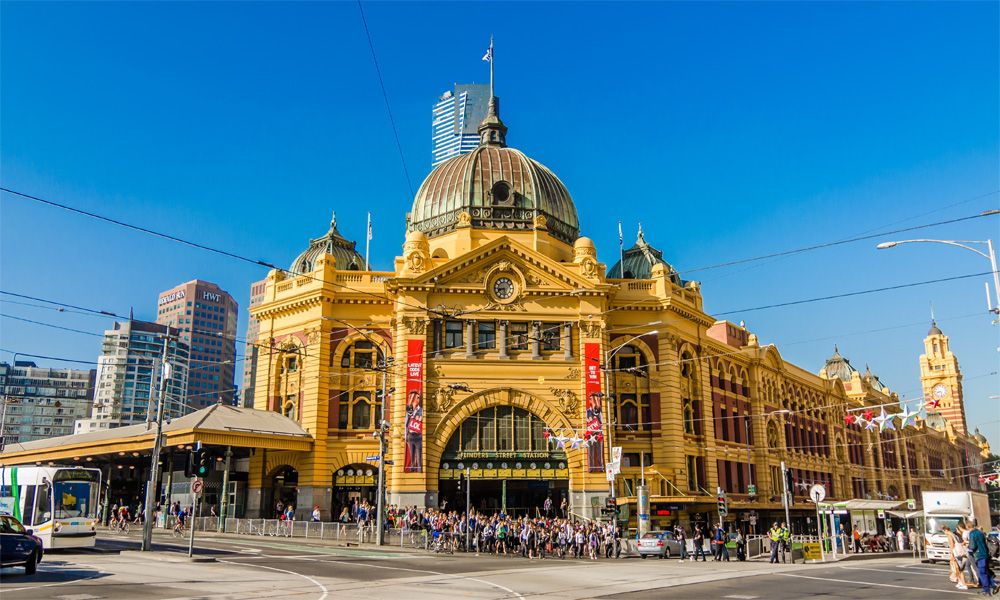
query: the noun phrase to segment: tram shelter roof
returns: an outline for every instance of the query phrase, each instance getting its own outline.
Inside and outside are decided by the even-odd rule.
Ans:
[[[314,437],[294,421],[276,412],[221,405],[215,405],[175,419],[164,425],[163,449],[194,444],[199,441],[206,445],[275,450],[308,451],[313,447]],[[82,457],[144,452],[149,453],[153,449],[155,428],[140,423],[127,426],[27,442],[9,444],[0,455],[0,464],[19,465],[60,461],[79,461]]]

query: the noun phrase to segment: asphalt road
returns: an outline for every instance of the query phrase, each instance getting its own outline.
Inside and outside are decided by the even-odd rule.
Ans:
[[[908,559],[882,559],[825,565],[768,565],[764,563],[699,563],[632,559],[610,560],[528,560],[518,557],[499,558],[461,554],[445,555],[310,545],[300,541],[276,538],[227,538],[198,540],[196,554],[215,557],[218,562],[194,563],[187,561],[184,541],[157,536],[153,555],[128,552],[138,547],[137,537],[99,539],[97,548],[85,551],[48,553],[35,576],[25,576],[20,568],[0,570],[0,595],[6,600],[60,600],[137,599],[147,600],[284,598],[310,600],[351,598],[399,600],[457,598],[512,599],[556,598],[563,600],[590,598],[633,600],[648,598],[716,598],[777,600],[820,596],[827,598],[881,598],[889,594],[907,598],[944,598],[970,594],[951,587],[944,566],[920,564]]]

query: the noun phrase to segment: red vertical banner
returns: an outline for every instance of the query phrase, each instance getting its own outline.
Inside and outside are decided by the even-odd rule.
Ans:
[[[589,442],[588,451],[588,466],[590,472],[604,472],[605,466],[603,431],[603,395],[601,391],[601,383],[600,368],[601,364],[600,353],[600,343],[585,343],[584,353],[585,375],[586,410],[586,438]]]
[[[422,463],[424,420],[422,394],[424,375],[423,351],[424,341],[420,339],[409,339],[407,347],[406,378],[406,403],[404,472],[423,472],[423,461]]]

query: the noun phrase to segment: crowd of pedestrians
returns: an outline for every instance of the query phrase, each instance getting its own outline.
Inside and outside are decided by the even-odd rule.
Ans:
[[[987,596],[997,594],[1000,589],[993,575],[993,567],[1000,553],[1000,548],[996,536],[992,536],[992,542],[981,529],[975,527],[974,522],[968,521],[964,523],[960,522],[955,526],[954,530],[947,526],[941,528],[947,539],[951,556],[950,560],[949,578],[959,590],[966,590],[972,587],[981,587],[980,595]]]

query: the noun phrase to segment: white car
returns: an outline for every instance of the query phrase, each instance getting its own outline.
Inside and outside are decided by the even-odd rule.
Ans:
[[[669,558],[673,555],[681,555],[680,542],[674,538],[673,533],[660,531],[661,532],[648,532],[641,537],[638,541],[637,548],[641,558],[645,559],[648,556],[656,556],[660,558]]]

